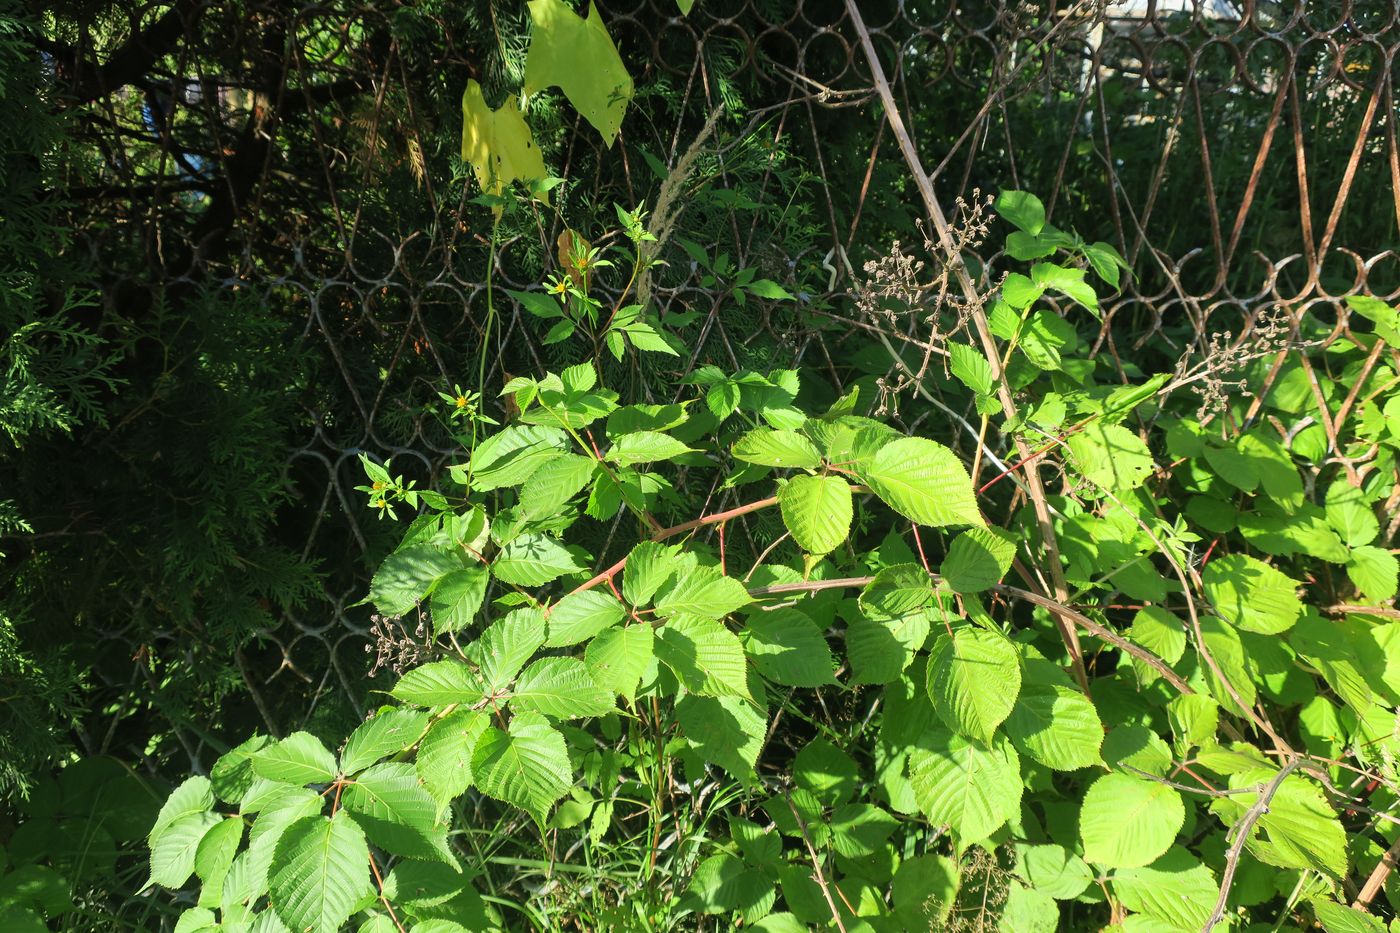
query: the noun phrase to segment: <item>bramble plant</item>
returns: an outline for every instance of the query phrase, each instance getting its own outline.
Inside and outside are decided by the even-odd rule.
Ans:
[[[1400,313],[1375,299],[1352,298],[1353,330],[1313,369],[1315,346],[1294,320],[1271,323],[1153,376],[1086,353],[1080,330],[1099,308],[1090,273],[1112,288],[1125,266],[1113,249],[1052,228],[1033,195],[1004,191],[996,210],[1015,227],[1007,252],[1033,265],[1003,278],[983,302],[939,306],[939,289],[908,277],[897,315],[955,323],[912,355],[893,349],[911,385],[983,420],[950,428],[973,445],[969,455],[871,416],[858,391],[807,411],[800,372],[696,371],[673,403],[623,401],[589,361],[504,386],[514,417],[473,443],[436,491],[418,490],[366,459],[371,505],[391,514],[391,501],[419,512],[374,578],[369,597],[385,617],[418,617],[430,633],[427,660],[400,671],[389,702],[333,750],[309,733],[253,738],[174,791],[151,830],[151,883],[181,889],[195,873],[201,890],[178,928],[331,931],[449,931],[552,925],[531,903],[476,888],[493,857],[472,839],[491,811],[520,815],[507,834],[533,828],[547,864],[597,871],[589,924],[620,929],[700,928],[704,914],[759,930],[1063,929],[1212,930],[1288,914],[1305,904],[1329,930],[1383,929],[1365,908],[1388,877],[1355,878],[1393,842],[1400,674],[1394,535]],[[1346,400],[1330,419],[1308,414],[1314,394]],[[760,539],[748,523],[776,513],[782,531]],[[588,296],[561,276],[554,289],[585,309]],[[1254,396],[1219,391],[1234,380],[1259,389]],[[1051,465],[1061,481],[1052,494],[1039,477]],[[691,502],[726,503],[684,515]]]

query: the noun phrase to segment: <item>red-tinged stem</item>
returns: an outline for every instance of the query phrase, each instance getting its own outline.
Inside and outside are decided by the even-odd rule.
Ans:
[[[777,504],[777,497],[773,496],[666,528],[657,529],[651,536],[651,540],[659,542],[689,531],[709,525],[723,523],[733,518],[769,507]],[[605,581],[609,581],[626,567],[627,558],[623,557],[611,566],[571,591],[568,595],[573,595],[590,589]]]
[[[916,524],[911,523],[911,528],[916,544],[917,549],[923,568],[926,573],[932,573],[931,569],[923,548],[920,533]]]
[[[382,876],[372,853],[368,857],[378,890],[380,900],[383,904],[395,926],[400,933],[407,933],[404,926],[399,920],[392,906],[383,891],[384,883]]]
[[[1053,443],[1035,451],[1029,456],[1013,464],[993,477],[978,489],[977,493],[981,495],[1002,479],[1028,465],[1053,449]]]

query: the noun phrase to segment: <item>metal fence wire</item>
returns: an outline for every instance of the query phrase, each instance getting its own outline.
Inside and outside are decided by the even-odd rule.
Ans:
[[[1106,299],[1096,353],[1157,347],[1166,355],[1275,311],[1314,317],[1336,336],[1348,326],[1340,298],[1354,293],[1400,296],[1400,159],[1396,131],[1400,4],[1390,0],[1126,0],[1070,3],[980,0],[862,0],[859,8],[916,148],[944,203],[1007,187],[1037,192],[1054,221],[1116,245],[1137,273]],[[717,188],[744,173],[746,204],[685,235],[788,282],[827,324],[818,332],[795,313],[752,309],[740,329],[699,285],[700,272],[677,250],[652,299],[663,309],[692,308],[707,316],[690,364],[830,366],[826,355],[861,329],[849,295],[858,271],[921,213],[852,18],[836,0],[700,0],[685,17],[672,0],[607,0],[597,5],[648,102],[636,104],[617,148],[603,153],[588,126],[570,124],[552,141],[556,172],[597,190],[596,203],[637,203],[657,186],[638,151],[671,170],[696,140]],[[248,686],[276,730],[299,728],[329,703],[363,713],[369,681],[370,612],[359,603],[385,536],[353,487],[363,481],[356,459],[364,452],[426,478],[460,450],[408,398],[411,381],[464,382],[485,321],[483,232],[464,223],[466,186],[432,174],[396,197],[422,200],[429,220],[419,226],[384,225],[335,144],[308,131],[304,167],[337,166],[323,220],[273,232],[280,252],[238,255],[217,267],[216,279],[298,318],[317,389],[301,444],[289,453],[294,519],[306,555],[328,571],[321,599],[261,634],[243,666]],[[430,116],[392,54],[383,72],[359,76],[330,51],[313,62],[298,52],[289,69],[303,88],[361,81],[356,99],[306,94],[290,105],[335,116],[409,159]],[[394,14],[331,3],[225,27],[339,35],[350,50]],[[510,366],[547,367],[556,359],[520,308],[503,305],[487,385],[500,386]],[[498,275],[523,287],[557,229],[503,243]],[[472,38],[445,34],[437,66],[479,69]],[[246,204],[274,190],[284,166],[271,155],[236,197]],[[991,240],[968,257],[985,282],[995,282],[1007,265]],[[807,206],[808,234],[786,237],[779,219],[797,190]],[[185,29],[209,30],[220,15],[215,8],[184,8]],[[767,141],[773,161],[736,155],[741,139]],[[705,138],[706,122],[721,103],[730,108],[721,128]],[[210,273],[196,259],[171,277],[189,281]]]

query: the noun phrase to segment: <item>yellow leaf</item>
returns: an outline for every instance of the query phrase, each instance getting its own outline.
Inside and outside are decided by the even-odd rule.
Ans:
[[[486,103],[480,85],[474,80],[469,82],[463,97],[462,159],[472,165],[478,182],[485,193],[500,196],[511,182],[518,180],[528,182],[545,178],[547,174],[541,153],[513,97],[498,110],[492,111]]]
[[[605,145],[610,146],[617,135],[628,103],[633,95],[633,82],[596,8],[591,3],[587,19],[579,17],[560,0],[530,0],[529,5],[533,26],[525,67],[524,92],[526,96],[549,87],[558,86],[573,105],[603,137]]]

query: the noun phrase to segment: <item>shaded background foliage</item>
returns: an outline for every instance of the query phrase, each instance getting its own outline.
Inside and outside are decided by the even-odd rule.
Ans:
[[[511,374],[555,368],[575,351],[543,344],[541,324],[507,305],[488,336],[484,289],[493,225],[458,158],[461,91],[473,78],[494,105],[520,83],[529,25],[522,5],[482,3],[77,3],[14,5],[0,19],[0,122],[5,128],[0,276],[0,788],[16,802],[71,755],[114,755],[155,780],[201,767],[252,728],[345,733],[388,677],[369,678],[366,574],[396,536],[353,499],[362,451],[427,481],[453,448],[435,393],[472,383],[485,337],[488,398]],[[944,201],[1009,187],[1032,190],[1087,239],[1113,242],[1137,274],[1107,309],[1097,348],[1149,372],[1285,300],[1332,321],[1334,297],[1359,290],[1392,297],[1400,287],[1394,59],[1400,35],[1393,4],[1257,2],[1244,17],[1224,3],[978,3],[862,3],[901,106]],[[596,238],[614,226],[612,203],[653,205],[669,175],[676,222],[655,287],[661,318],[693,351],[679,364],[629,361],[606,376],[624,394],[658,397],[694,366],[810,368],[812,402],[859,383],[874,394],[891,361],[851,309],[849,270],[919,237],[920,206],[884,121],[841,2],[700,2],[687,18],[666,0],[621,0],[601,7],[638,87],[618,144],[608,151],[554,95],[534,100],[528,117],[553,172],[565,178],[549,209],[512,206],[497,228],[500,278],[521,288],[550,269],[564,225]],[[792,307],[737,302],[699,282],[704,272],[683,242],[780,281],[800,298]],[[756,551],[781,530],[758,522],[748,528]],[[700,137],[687,172],[674,171]]]

